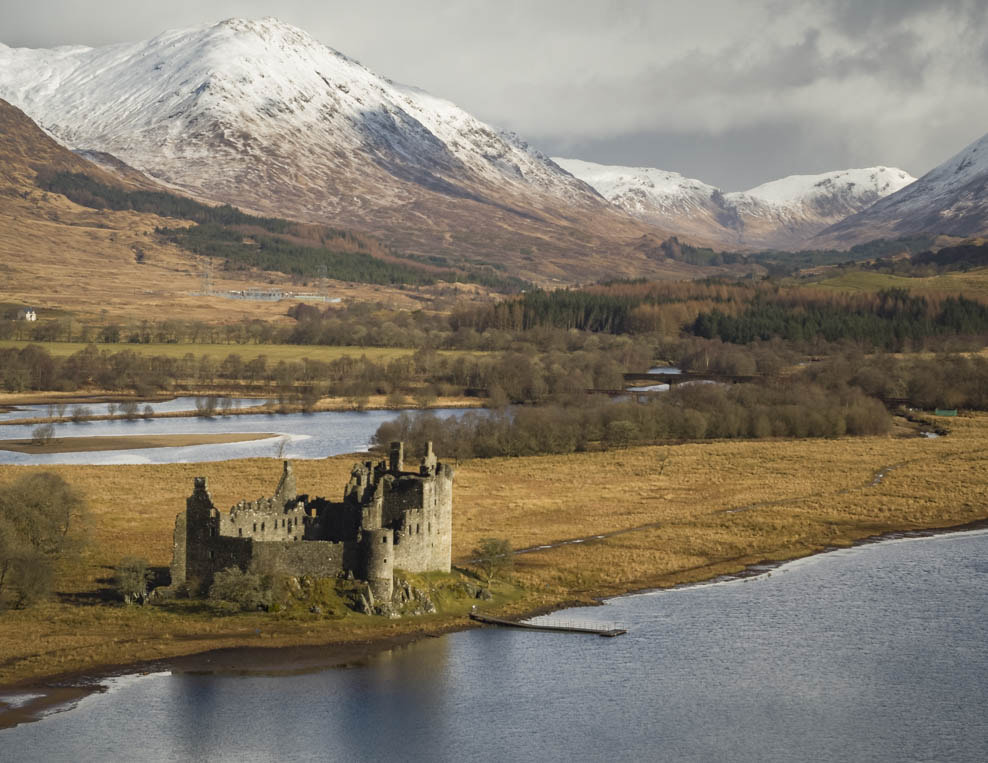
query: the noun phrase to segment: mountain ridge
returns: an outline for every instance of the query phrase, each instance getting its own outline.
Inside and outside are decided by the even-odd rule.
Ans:
[[[714,186],[673,172],[653,168],[612,166],[554,156],[557,164],[597,189],[605,198],[626,211],[663,227],[715,241],[724,248],[788,248],[802,246],[808,238],[838,221],[869,206],[877,200],[914,182],[915,178],[898,168],[877,167],[836,171],[814,175],[795,175],[762,184],[746,191],[726,193]]]
[[[921,233],[967,237],[988,232],[988,133],[973,142],[905,188],[880,200],[870,207],[837,223],[821,232],[810,242],[815,246],[849,246],[880,235],[899,236]]]

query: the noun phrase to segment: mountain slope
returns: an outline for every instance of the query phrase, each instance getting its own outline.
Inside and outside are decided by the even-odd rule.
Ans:
[[[105,181],[112,180],[108,175],[84,159],[77,156],[43,133],[23,111],[0,99],[0,191],[7,196],[19,195],[24,198],[36,189],[35,180],[39,171],[91,172],[93,176]]]
[[[820,233],[813,241],[814,245],[850,246],[876,236],[895,237],[912,234],[943,234],[957,236],[971,236],[988,232],[988,135],[985,135],[910,185]]]
[[[58,177],[56,173],[79,173],[120,191],[155,188],[144,176],[126,184],[55,142],[21,111],[0,99],[0,294],[5,304],[38,307],[40,319],[45,323],[53,314],[87,316],[217,321],[238,321],[259,318],[285,322],[285,302],[223,299],[221,295],[250,288],[294,290],[299,286],[290,276],[268,271],[225,269],[219,261],[211,268],[206,259],[169,243],[155,231],[160,228],[189,225],[182,221],[146,212],[83,207],[49,188],[46,178]],[[390,304],[413,307],[421,305],[419,293],[409,294],[387,287],[347,284],[320,278],[310,280],[304,291],[329,293],[346,301],[386,297]],[[52,338],[69,338],[63,331],[79,331],[66,322]],[[201,295],[207,273],[216,294]]]
[[[557,164],[594,187],[607,199],[624,210],[658,226],[675,231],[679,234],[711,240],[723,248],[797,248],[814,234],[913,182],[913,178],[902,170],[880,167],[832,172],[818,175],[797,175],[764,184],[745,192],[725,193],[711,185],[663,170],[600,165],[578,160],[555,158]]]
[[[197,196],[232,203],[261,212],[360,228],[377,233],[410,252],[502,259],[532,274],[562,278],[609,272],[594,254],[642,233],[642,226],[605,203],[595,192],[513,135],[497,132],[449,102],[382,78],[292,26],[270,19],[255,21],[232,19],[213,26],[167,32],[149,41],[101,48],[67,47],[45,50],[0,48],[0,96],[19,106],[66,146],[108,153],[143,172]]]

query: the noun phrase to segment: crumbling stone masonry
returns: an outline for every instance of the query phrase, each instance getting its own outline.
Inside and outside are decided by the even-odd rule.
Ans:
[[[349,573],[367,582],[376,598],[389,599],[392,595],[395,568],[411,572],[450,571],[453,468],[438,461],[429,442],[425,455],[416,471],[405,471],[402,443],[391,443],[387,461],[355,463],[341,503],[298,494],[291,462],[285,461],[283,473],[273,497],[238,503],[222,515],[213,504],[205,477],[197,477],[185,510],[176,517],[171,575],[173,587],[192,581],[207,587],[217,571],[230,567],[326,577]]]

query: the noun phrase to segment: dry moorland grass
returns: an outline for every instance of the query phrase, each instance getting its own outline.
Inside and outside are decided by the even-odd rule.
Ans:
[[[889,530],[950,526],[988,517],[988,415],[952,419],[950,437],[934,439],[879,437],[792,441],[731,441],[637,448],[600,453],[472,461],[459,464],[455,482],[454,563],[466,564],[477,541],[484,536],[507,537],[517,549],[583,538],[591,540],[518,555],[516,573],[525,595],[502,611],[522,611],[606,594],[709,578],[763,560],[792,558]],[[158,609],[78,603],[105,584],[112,565],[125,555],[143,556],[156,566],[170,561],[172,526],[196,475],[206,474],[216,504],[224,510],[238,500],[270,494],[280,473],[278,461],[260,459],[206,464],[50,467],[83,491],[89,501],[86,546],[78,562],[60,571],[59,586],[63,598],[33,609],[4,613],[0,639],[0,684],[108,663],[122,663],[244,644],[287,645],[354,641],[438,628],[453,621],[448,615],[399,622],[353,615],[344,621],[288,620],[262,614],[220,618],[169,613]],[[341,493],[354,457],[295,462],[300,489],[335,498]],[[1,484],[40,467],[0,467]]]
[[[271,364],[281,361],[298,361],[305,358],[315,361],[329,362],[343,357],[366,358],[373,361],[385,361],[414,354],[417,350],[410,348],[310,345],[256,344],[140,343],[101,343],[94,346],[99,350],[112,353],[128,351],[144,355],[183,358],[187,353],[197,357],[206,356],[214,360],[223,360],[232,354],[239,355],[245,362],[263,355]],[[78,342],[45,342],[34,343],[48,351],[52,356],[65,357],[81,351],[90,345]],[[0,349],[9,348],[19,349],[33,343],[19,340],[0,340]],[[487,354],[480,351],[440,350],[437,354],[450,356]]]

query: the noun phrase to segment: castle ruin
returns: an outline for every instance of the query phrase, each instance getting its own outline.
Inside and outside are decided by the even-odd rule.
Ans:
[[[214,506],[205,477],[195,477],[193,494],[187,499],[186,510],[176,517],[171,575],[173,587],[192,581],[208,587],[217,571],[235,566],[243,570],[258,569],[298,576],[330,577],[348,573],[367,582],[375,597],[388,600],[393,592],[395,568],[410,572],[451,571],[452,467],[438,461],[429,442],[417,471],[405,471],[403,443],[393,442],[386,460],[354,464],[341,503],[297,494],[296,480],[291,463],[285,460],[283,473],[273,497],[237,503],[225,515]]]

